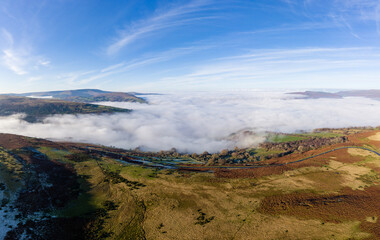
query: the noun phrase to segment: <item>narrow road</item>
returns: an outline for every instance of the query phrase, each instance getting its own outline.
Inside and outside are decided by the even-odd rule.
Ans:
[[[214,169],[218,168],[227,169],[242,169],[259,168],[268,167],[279,166],[283,166],[295,163],[303,162],[304,161],[317,157],[336,151],[344,149],[360,149],[368,151],[373,153],[379,156],[380,158],[380,153],[371,149],[363,147],[351,146],[347,146],[349,147],[341,147],[337,148],[315,155],[303,158],[298,160],[285,163],[277,164],[262,165],[248,166],[202,166],[198,167],[184,166],[179,167],[182,168],[191,168],[196,169],[201,168]]]
[[[185,166],[177,164],[165,163],[157,163],[144,158],[145,157],[139,157],[130,155],[126,157],[121,154],[111,153],[104,151],[95,150],[91,149],[91,153],[95,152],[103,156],[107,156],[115,159],[119,159],[120,161],[134,164],[141,165],[147,167],[157,168],[176,169],[189,169],[191,172],[191,169],[195,171],[197,169],[208,169],[212,171],[212,169],[242,169],[259,168],[279,166],[283,166],[295,163],[303,162],[304,161],[317,157],[336,151],[344,149],[360,149],[368,151],[374,153],[380,157],[380,153],[374,150],[368,148],[355,146],[348,146],[346,147],[340,147],[311,156],[307,157],[297,160],[285,163],[271,164],[263,165],[241,166]],[[84,148],[78,148],[81,150],[89,150]]]

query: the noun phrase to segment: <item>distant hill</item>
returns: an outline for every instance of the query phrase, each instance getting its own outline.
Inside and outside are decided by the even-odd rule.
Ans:
[[[288,94],[294,94],[301,95],[305,96],[303,98],[317,99],[318,98],[341,98],[343,97],[338,94],[334,93],[323,92],[315,91],[307,91],[303,92],[293,92]]]
[[[343,91],[336,93],[344,97],[362,97],[373,98],[380,99],[380,90],[356,90],[352,91]]]
[[[11,94],[14,96],[32,97],[41,98],[51,98],[75,102],[82,102],[86,103],[95,102],[102,102],[106,101],[119,102],[134,102],[147,103],[143,98],[137,97],[134,93],[116,92],[104,91],[96,89],[81,89],[79,90],[52,91],[46,92],[35,92],[19,94]]]
[[[15,114],[25,113],[26,115],[24,119],[29,122],[37,122],[50,115],[59,114],[90,114],[107,113],[126,112],[130,112],[131,110],[112,107],[96,105],[92,104],[85,103],[81,103],[66,101],[54,99],[43,99],[23,97],[13,96],[0,96],[0,116],[7,116]]]
[[[289,94],[302,95],[301,99],[302,98],[307,99],[330,98],[334,98],[353,97],[362,97],[374,99],[380,99],[380,90],[354,90],[350,91],[342,91],[333,93],[317,91],[294,92],[288,93]]]

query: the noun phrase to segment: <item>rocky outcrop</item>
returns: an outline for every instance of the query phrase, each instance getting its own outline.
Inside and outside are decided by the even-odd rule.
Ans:
[[[278,150],[292,153],[297,151],[298,152],[305,152],[310,150],[319,148],[339,143],[343,143],[347,141],[347,137],[342,137],[322,138],[318,138],[316,137],[308,139],[282,143],[274,143],[268,142],[262,143],[259,147],[263,148],[269,151],[272,150]]]

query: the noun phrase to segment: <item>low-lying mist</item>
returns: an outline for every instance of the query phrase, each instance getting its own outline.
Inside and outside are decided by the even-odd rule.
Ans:
[[[16,115],[0,118],[0,132],[59,140],[65,140],[100,144],[128,149],[139,147],[143,150],[153,151],[166,150],[174,148],[181,152],[216,152],[226,148],[254,146],[265,140],[265,131],[294,132],[302,130],[309,131],[316,128],[333,127],[366,126],[380,126],[379,114],[380,110],[380,101],[363,98],[323,99],[297,99],[295,95],[289,95],[277,92],[262,92],[248,91],[246,92],[220,93],[197,93],[154,95],[146,96],[150,104],[108,102],[100,104],[111,106],[134,109],[133,113],[127,114],[97,115],[59,115],[48,117],[41,123],[29,123],[22,120],[22,116]],[[247,129],[254,131],[257,135],[238,134],[231,138],[231,134]]]

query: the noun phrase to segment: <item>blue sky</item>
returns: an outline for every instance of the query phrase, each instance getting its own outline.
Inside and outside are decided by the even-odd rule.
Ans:
[[[206,0],[179,1],[163,0],[114,0],[110,1],[96,0],[0,0],[0,92],[22,92],[46,90],[92,88],[121,91],[159,92],[197,90],[223,90],[273,88],[293,89],[308,88],[361,89],[380,88],[380,0],[374,0]]]

